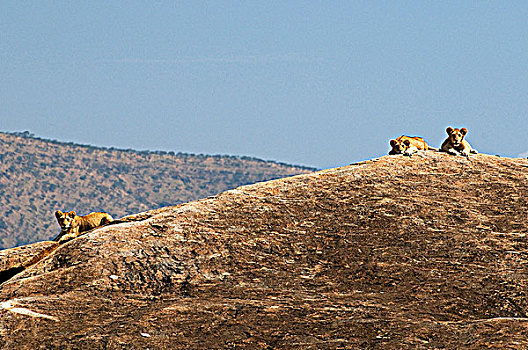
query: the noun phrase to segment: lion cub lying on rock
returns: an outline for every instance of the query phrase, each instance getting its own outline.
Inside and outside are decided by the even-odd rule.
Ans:
[[[419,150],[438,150],[435,148],[430,146],[426,143],[422,137],[413,137],[402,135],[395,139],[390,140],[391,152],[390,150],[389,155],[402,154],[406,156],[411,156]]]
[[[70,240],[79,236],[83,233],[92,229],[109,223],[113,221],[113,219],[108,213],[100,212],[95,212],[82,216],[78,216],[75,211],[63,212],[59,210],[54,213],[61,228],[61,232],[59,234],[54,240],[60,243]]]
[[[461,129],[449,127],[445,130],[448,136],[441,146],[441,150],[450,154],[455,155],[460,155],[468,157],[470,153],[476,154],[479,152],[472,148],[470,144],[464,139],[467,133],[467,128],[461,128]]]

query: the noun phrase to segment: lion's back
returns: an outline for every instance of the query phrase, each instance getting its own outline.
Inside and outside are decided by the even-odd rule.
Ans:
[[[78,218],[79,219],[80,225],[82,231],[90,230],[96,227],[104,225],[114,220],[108,213],[100,212],[94,212]]]

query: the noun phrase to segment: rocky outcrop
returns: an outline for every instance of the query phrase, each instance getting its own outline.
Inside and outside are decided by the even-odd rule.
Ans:
[[[340,168],[237,188],[211,198],[141,214],[128,221],[102,227],[56,248],[52,253],[0,285],[0,344],[3,349],[73,348],[84,349],[211,349],[216,348],[281,349],[370,348],[374,349],[457,348],[528,348],[528,302],[526,298],[527,271],[528,160],[479,155],[467,159],[434,152],[421,152],[413,157],[389,156]]]
[[[43,259],[53,251],[58,246],[58,242],[47,241],[43,242],[40,242],[29,245],[0,251],[0,284],[16,275],[21,272],[26,268],[33,265]]]
[[[58,243],[50,241],[44,241],[25,246],[3,250],[0,251],[0,272],[11,268],[22,267],[26,267],[34,264],[46,256],[48,252],[58,246]]]

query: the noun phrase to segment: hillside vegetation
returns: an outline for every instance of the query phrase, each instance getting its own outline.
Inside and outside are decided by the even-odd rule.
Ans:
[[[0,252],[5,283],[0,285],[0,348],[5,349],[363,349],[528,349],[528,226],[528,160],[503,158],[481,154],[466,158],[435,152],[422,151],[412,157],[389,156],[344,167],[241,187],[210,198],[129,216],[127,222],[102,227],[60,246],[50,241]]]
[[[59,231],[54,215],[55,210],[74,210],[80,215],[95,211],[107,211],[116,218],[130,214],[207,197],[237,186],[313,171],[313,169],[245,157],[193,155],[177,153],[124,150],[95,147],[35,138],[29,132],[9,134],[0,132],[0,249],[53,238]]]

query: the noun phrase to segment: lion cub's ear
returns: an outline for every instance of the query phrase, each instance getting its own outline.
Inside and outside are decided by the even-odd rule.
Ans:
[[[464,136],[467,134],[467,129],[465,128],[461,128],[460,131]]]
[[[58,218],[63,214],[62,211],[58,210],[55,212],[56,219],[57,218]]]
[[[447,134],[449,135],[455,130],[451,127],[448,127],[446,130]]]
[[[69,213],[70,217],[74,218],[76,216],[76,212],[74,211],[72,211]]]
[[[397,141],[395,139],[391,139],[390,141],[390,145],[393,147],[396,145]]]
[[[406,141],[405,139],[403,143],[407,146],[411,145],[410,144],[410,141],[406,139]]]

